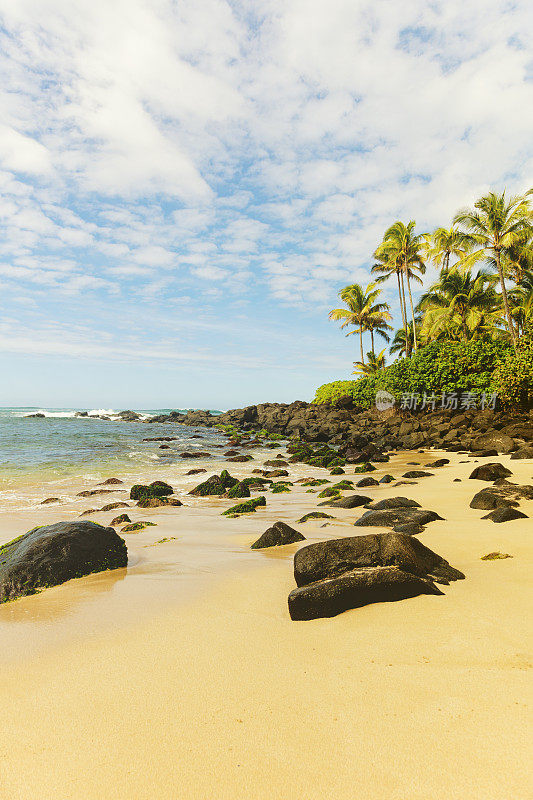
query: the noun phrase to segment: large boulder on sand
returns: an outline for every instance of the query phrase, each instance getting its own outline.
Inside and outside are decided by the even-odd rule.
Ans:
[[[383,499],[369,504],[368,503],[367,508],[373,510],[387,510],[399,508],[421,508],[420,504],[417,501],[401,496]]]
[[[394,567],[370,567],[346,572],[337,577],[319,581],[296,589],[291,592],[288,599],[289,613],[292,620],[306,620],[335,616],[344,611],[377,602],[394,601],[417,596],[421,594],[443,594],[431,580],[422,578]]]
[[[88,521],[60,522],[35,528],[22,536],[0,547],[0,603],[26,595],[32,594],[40,589],[60,584],[72,578],[81,577],[90,573],[127,566],[128,557],[126,544],[111,527],[107,527]]]
[[[483,519],[489,519],[496,523],[500,523],[522,518],[528,518],[527,515],[515,508],[508,506],[503,507],[499,507],[483,517]]]
[[[280,546],[305,540],[304,536],[284,522],[278,521],[265,531],[260,538],[251,545],[251,549],[260,549],[275,546]]]
[[[435,512],[419,508],[409,508],[401,507],[397,508],[380,510],[367,510],[353,525],[363,527],[367,526],[388,527],[398,524],[414,523],[417,525],[425,525],[430,522],[444,519]]]
[[[471,448],[472,451],[496,450],[500,453],[507,454],[517,449],[517,447],[513,439],[508,435],[499,431],[494,430],[478,436],[472,443]]]
[[[385,533],[350,537],[314,543],[301,548],[294,556],[294,576],[298,587],[324,579],[336,577],[343,573],[357,568],[395,566],[406,572],[446,584],[450,581],[464,578],[464,574],[453,568],[447,561],[424,545],[418,540],[406,535],[397,533]]]
[[[507,468],[502,464],[497,462],[494,462],[482,465],[475,468],[468,478],[488,481],[494,481],[500,478],[505,478],[513,474],[512,471]]]
[[[533,446],[529,445],[525,445],[516,451],[511,455],[511,460],[524,459],[533,459]]]
[[[337,499],[329,500],[319,504],[321,506],[325,505],[335,507],[347,509],[351,509],[365,505],[371,501],[370,497],[363,495],[354,494]]]

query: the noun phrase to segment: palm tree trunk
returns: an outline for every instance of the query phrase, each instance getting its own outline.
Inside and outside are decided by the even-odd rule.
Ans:
[[[406,277],[408,289],[412,319],[413,329],[413,339],[414,351],[417,352],[417,344],[418,346],[417,340],[415,320],[414,310],[412,296],[410,284],[409,275],[410,274],[406,273]]]
[[[407,314],[405,294],[405,289],[403,272],[402,270],[401,277],[401,285],[402,307],[402,315],[404,327],[406,342],[407,356],[409,357],[411,353],[411,344],[409,334],[407,319]]]
[[[359,329],[360,342],[361,362],[364,366],[365,362],[364,360],[363,345],[363,335],[362,337],[363,328],[362,324],[360,324]]]
[[[507,291],[505,285],[505,281],[501,265],[500,250],[496,248],[496,263],[500,281],[504,306],[507,319],[508,327],[514,349],[517,350],[517,342],[516,335],[510,311],[508,300]]]
[[[402,298],[402,291],[400,281],[400,272],[396,271],[398,286],[398,292],[399,296],[400,306],[402,317],[402,326],[405,332],[406,327],[406,323],[403,303]]]
[[[371,348],[372,354],[375,358],[374,336],[374,333],[373,328],[370,328],[371,342]]]

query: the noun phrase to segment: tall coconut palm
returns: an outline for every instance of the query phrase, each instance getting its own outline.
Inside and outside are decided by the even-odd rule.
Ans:
[[[421,298],[418,307],[423,313],[422,336],[428,341],[443,337],[468,341],[486,330],[488,326],[496,327],[500,312],[500,298],[495,289],[497,277],[481,269],[475,275],[467,270],[452,267],[441,271],[440,277]]]
[[[503,264],[512,247],[524,239],[532,230],[532,213],[529,201],[530,191],[524,196],[513,197],[506,199],[505,191],[500,194],[492,192],[480,198],[474,205],[473,209],[465,208],[458,212],[452,221],[465,235],[473,252],[469,256],[470,263],[483,258],[496,268],[500,285],[507,326],[512,343],[517,349],[517,336],[513,323],[503,269]]]
[[[452,257],[458,260],[462,259],[466,254],[469,248],[469,243],[463,232],[454,227],[447,229],[443,227],[439,227],[425,237],[424,246],[425,258],[432,261],[438,267],[446,269],[450,266],[450,260]]]
[[[354,362],[354,370],[352,374],[356,375],[357,374],[366,376],[368,375],[372,375],[384,369],[385,365],[385,348],[377,355],[371,351],[367,353],[367,363],[361,362]]]
[[[404,316],[404,328],[406,332],[406,340],[408,340],[407,331],[407,315],[405,299],[405,290],[402,285],[404,278],[408,291],[413,329],[413,350],[417,350],[418,345],[415,321],[415,314],[412,296],[411,285],[412,280],[422,283],[420,275],[425,273],[426,268],[423,258],[423,251],[425,234],[415,234],[415,221],[411,220],[407,225],[400,221],[396,222],[386,230],[382,244],[376,250],[376,255],[381,261],[389,264],[400,270],[400,285],[403,294]]]
[[[381,337],[387,344],[390,340],[388,332],[393,330],[392,326],[387,323],[393,318],[387,309],[386,311],[377,311],[369,315],[366,325],[366,328],[370,334],[371,340],[371,351],[375,356],[375,347],[374,336],[377,335]],[[389,307],[388,303],[383,303],[383,305]]]
[[[520,284],[524,275],[529,272],[533,272],[533,234],[529,231],[506,251],[504,261],[502,265],[505,278],[509,278],[517,284]]]
[[[359,333],[361,360],[364,364],[363,341],[363,333],[373,327],[373,331],[379,331],[378,321],[383,326],[390,317],[388,304],[375,302],[382,291],[376,288],[375,284],[371,283],[365,288],[357,284],[352,284],[345,287],[339,292],[340,299],[346,304],[347,308],[341,308],[333,309],[329,314],[330,320],[341,321],[341,329],[353,325],[357,330],[347,332],[347,336],[357,332]]]
[[[389,351],[391,355],[397,354],[401,357],[408,356],[412,350],[413,346],[413,326],[412,322],[407,325],[407,340],[406,337],[406,332],[404,328],[397,329],[393,338]],[[417,339],[420,339],[420,324],[421,318],[418,314],[415,318],[417,329]]]
[[[533,270],[527,270],[522,273],[520,283],[508,292],[511,313],[518,333],[520,334],[524,331],[529,320],[533,320]]]
[[[376,284],[381,283],[389,279],[396,274],[399,302],[402,318],[402,325],[405,332],[407,324],[403,275],[402,266],[398,259],[394,257],[384,245],[383,241],[373,255],[375,263],[370,271],[375,274],[378,272],[379,276],[376,280]]]

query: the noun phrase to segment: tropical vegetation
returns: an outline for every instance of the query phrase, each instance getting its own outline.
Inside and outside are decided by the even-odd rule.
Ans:
[[[521,196],[507,197],[505,192],[490,192],[454,215],[451,227],[439,227],[431,232],[417,232],[415,220],[390,224],[374,252],[371,271],[374,279],[367,287],[354,283],[341,289],[339,296],[347,308],[333,309],[329,315],[331,320],[340,322],[347,335],[358,334],[360,358],[353,364],[358,380],[333,382],[317,389],[315,403],[332,402],[348,394],[364,409],[374,404],[376,389],[386,389],[397,397],[406,392],[442,392],[459,390],[497,393],[502,403],[508,406],[533,403],[533,189]],[[402,325],[393,331],[391,304],[382,298],[383,285],[393,280]],[[385,362],[385,350],[375,353],[375,334],[389,344],[389,354],[397,359],[387,366]],[[429,271],[433,277],[414,300],[413,293],[414,284],[420,287]],[[364,341],[370,335],[370,349],[364,357]]]

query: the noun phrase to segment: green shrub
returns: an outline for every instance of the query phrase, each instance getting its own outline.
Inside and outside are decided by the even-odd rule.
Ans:
[[[317,389],[313,403],[319,404],[328,403],[333,403],[342,397],[348,396],[352,396],[354,387],[356,381],[352,380],[340,380],[334,382],[325,384]]]
[[[371,376],[364,376],[355,381],[338,381],[323,385],[317,391],[313,402],[319,404],[333,402],[343,396],[350,395],[357,408],[366,409],[373,407],[377,390],[386,390],[399,401],[404,393],[413,393],[421,398],[425,395],[470,391],[491,393],[498,390],[495,371],[500,363],[508,363],[512,355],[512,348],[506,341],[486,338],[468,342],[452,341],[436,341],[422,347],[410,358],[398,359],[383,370]],[[515,370],[523,367],[529,359],[525,354]],[[522,384],[532,381],[529,376]]]
[[[519,341],[517,352],[510,354],[499,363],[494,375],[494,388],[502,405],[508,408],[527,408],[533,405],[533,324],[531,324],[526,332]]]

